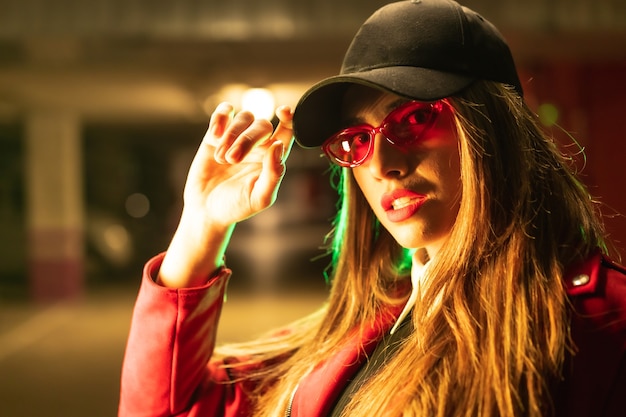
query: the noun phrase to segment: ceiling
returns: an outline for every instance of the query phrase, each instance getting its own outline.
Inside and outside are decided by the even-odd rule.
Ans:
[[[273,88],[280,101],[292,104],[309,84],[337,72],[344,51],[360,23],[375,9],[386,2],[378,0],[319,0],[315,1],[255,0],[204,1],[192,0],[0,0],[0,121],[18,120],[34,111],[78,112],[84,119],[97,121],[150,119],[195,120],[206,117],[205,108],[212,107],[226,86],[233,84]],[[547,59],[597,61],[626,60],[626,2],[622,0],[476,0],[464,2],[494,22],[509,40],[519,66]]]

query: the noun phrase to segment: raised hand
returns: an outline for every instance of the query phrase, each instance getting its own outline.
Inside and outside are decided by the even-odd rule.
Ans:
[[[228,226],[245,219],[270,206],[275,200],[277,191],[285,171],[284,162],[292,145],[291,112],[286,106],[278,110],[279,123],[275,132],[269,120],[255,119],[250,112],[243,112],[233,115],[232,105],[221,103],[212,115],[208,130],[192,164],[188,176],[184,194],[185,210],[192,210],[205,217],[207,221]]]
[[[184,207],[179,225],[166,254],[159,275],[159,280],[164,286],[185,287],[203,284],[208,274],[219,266],[235,224],[267,208],[274,202],[285,171],[285,162],[293,142],[293,134],[291,124],[292,114],[288,106],[277,109],[279,123],[275,131],[269,121],[255,118],[248,112],[234,113],[231,104],[221,103],[211,117],[208,129],[190,167],[184,192]]]

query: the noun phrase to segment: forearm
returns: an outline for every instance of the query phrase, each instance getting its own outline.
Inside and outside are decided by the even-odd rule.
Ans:
[[[197,287],[205,284],[208,276],[223,265],[224,254],[235,225],[225,226],[203,220],[200,216],[184,211],[180,222],[166,253],[156,281],[163,286],[174,288]]]

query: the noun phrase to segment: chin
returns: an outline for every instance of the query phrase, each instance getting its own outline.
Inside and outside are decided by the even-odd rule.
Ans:
[[[418,233],[406,234],[392,234],[397,243],[401,246],[407,249],[415,249],[422,248],[429,245],[428,244],[429,239],[425,239]]]
[[[443,241],[447,238],[448,234],[442,231],[438,232],[432,231],[426,231],[421,227],[409,227],[402,230],[389,230],[396,241],[399,245],[407,249],[432,248],[436,248],[440,247]]]

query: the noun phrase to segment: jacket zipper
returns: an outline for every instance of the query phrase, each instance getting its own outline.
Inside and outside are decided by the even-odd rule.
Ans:
[[[285,417],[291,417],[292,408],[295,397],[299,384],[294,388],[294,389],[289,401],[288,404],[285,414]]]

